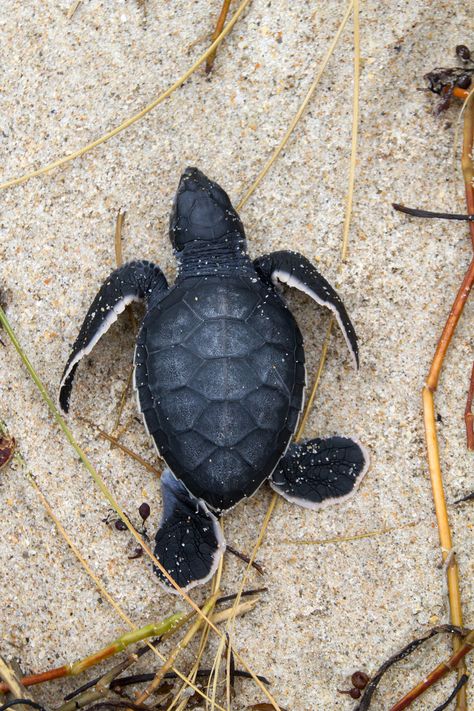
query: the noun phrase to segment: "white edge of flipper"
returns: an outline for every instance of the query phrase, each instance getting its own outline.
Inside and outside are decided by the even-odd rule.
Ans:
[[[226,549],[226,542],[222,530],[216,517],[206,504],[204,500],[196,498],[187,488],[179,478],[175,476],[171,469],[167,468],[167,471],[178,481],[182,484],[191,497],[195,501],[198,508],[202,508],[211,518],[217,542],[217,548],[213,558],[212,566],[208,574],[203,578],[193,581],[186,586],[178,589],[164,582],[158,578],[158,583],[166,592],[179,595],[180,591],[187,592],[197,585],[202,585],[211,580],[217,570],[220,560]]]
[[[60,392],[65,382],[69,376],[74,366],[80,362],[84,356],[90,354],[93,349],[102,336],[108,331],[112,324],[116,321],[118,317],[125,309],[129,304],[135,301],[140,301],[135,297],[130,295],[125,297],[110,308],[110,313],[104,321],[101,327],[94,336],[88,346],[79,351],[69,365],[60,382],[59,391]],[[64,413],[65,412],[62,408],[58,397],[58,403],[60,411]]]
[[[286,272],[279,270],[272,271],[271,279],[273,284],[275,285],[279,282],[290,287],[296,288],[308,295],[317,303],[328,308],[333,312],[347,344],[352,358],[355,369],[358,370],[357,359],[351,343],[348,337],[346,330],[336,306],[330,301],[325,301],[316,295],[316,293],[294,276]]]

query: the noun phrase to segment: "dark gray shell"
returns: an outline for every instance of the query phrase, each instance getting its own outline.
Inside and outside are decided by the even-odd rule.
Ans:
[[[272,286],[264,284],[256,277],[191,277],[177,283],[164,298],[147,311],[138,339],[135,356],[135,380],[140,406],[148,429],[167,464],[193,495],[201,498],[216,511],[229,509],[244,497],[252,495],[273,470],[284,452],[295,430],[302,404],[304,384],[304,357],[301,334],[291,313]]]

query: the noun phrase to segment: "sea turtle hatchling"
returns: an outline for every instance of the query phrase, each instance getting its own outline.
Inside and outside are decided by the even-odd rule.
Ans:
[[[160,268],[146,260],[128,262],[110,274],[91,304],[63,373],[60,388],[60,406],[67,413],[75,371],[79,363],[130,302],[145,300],[146,311],[137,340],[134,359],[134,384],[146,427],[168,467],[161,477],[163,516],[156,538],[155,555],[178,584],[186,590],[211,578],[226,547],[217,519],[244,498],[252,496],[266,479],[283,498],[313,510],[352,495],[368,468],[368,456],[362,446],[350,438],[335,436],[290,445],[303,406],[305,379],[303,340],[298,325],[275,285],[279,282],[299,289],[333,311],[358,368],[357,336],[343,304],[337,293],[304,256],[293,251],[277,251],[250,261],[243,226],[225,191],[196,168],[187,168],[181,177],[170,219],[170,237],[179,265],[178,277],[170,288]],[[172,590],[164,576],[156,570],[162,582]]]

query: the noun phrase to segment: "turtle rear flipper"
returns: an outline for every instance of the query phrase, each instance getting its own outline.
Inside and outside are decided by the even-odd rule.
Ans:
[[[338,436],[322,439],[315,439],[291,446],[270,477],[270,486],[288,500],[310,509],[317,509],[345,500],[355,492],[369,466],[369,456],[367,451],[357,442],[349,438]]]
[[[159,267],[146,260],[128,262],[110,274],[95,297],[87,313],[64,370],[60,385],[59,400],[61,409],[67,413],[69,409],[69,403],[75,372],[79,362],[85,354],[89,354],[102,335],[106,332],[129,303],[146,299],[154,290],[167,290],[167,282]]]
[[[225,549],[225,542],[216,516],[211,513],[203,501],[192,496],[180,480],[175,478],[170,470],[165,470],[161,478],[161,483],[163,506],[163,515],[161,525],[156,534],[154,554],[178,585],[184,590],[188,590],[196,585],[206,583],[214,574]],[[161,571],[155,565],[155,571],[168,591],[176,592]]]
[[[332,310],[344,336],[357,368],[359,367],[359,357],[357,335],[343,303],[338,294],[326,279],[322,276],[308,259],[299,253],[290,251],[277,251],[256,259],[254,263],[255,268],[263,279],[274,284],[281,282],[288,286],[297,288],[307,294],[319,304],[327,307]]]

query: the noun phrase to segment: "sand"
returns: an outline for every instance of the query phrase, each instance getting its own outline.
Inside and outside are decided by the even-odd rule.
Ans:
[[[454,46],[472,39],[472,3],[364,3],[361,12],[361,84],[359,146],[348,261],[338,272],[351,143],[352,27],[350,22],[311,102],[282,156],[241,212],[253,256],[284,247],[302,250],[339,289],[361,337],[361,370],[354,374],[341,333],[334,333],[306,436],[346,433],[358,437],[371,452],[372,466],[355,498],[315,514],[280,501],[257,557],[265,567],[266,592],[257,610],[237,622],[234,644],[254,671],[267,676],[280,707],[293,711],[346,711],[356,704],[341,693],[356,668],[372,673],[387,656],[434,625],[448,621],[447,598],[425,455],[420,393],[438,337],[472,252],[465,224],[414,221],[392,212],[392,201],[433,209],[465,211],[458,158],[452,153],[459,107],[435,117],[435,97],[418,91],[426,70],[453,64]],[[11,323],[48,390],[56,395],[60,376],[81,320],[100,283],[115,265],[114,226],[118,209],[127,210],[123,236],[124,258],[154,259],[172,280],[176,267],[167,233],[170,206],[182,168],[193,163],[223,185],[237,203],[281,138],[316,73],[344,11],[343,4],[254,0],[220,50],[210,78],[201,70],[144,120],[70,165],[1,193],[0,256],[1,297]],[[0,123],[1,179],[12,178],[83,146],[141,109],[186,70],[205,47],[221,3],[153,2],[115,2],[82,2],[69,20],[69,0],[24,3],[16,0],[1,6],[2,66]],[[95,587],[58,534],[21,467],[15,463],[0,472],[1,655],[19,658],[24,671],[38,671],[83,657],[126,630],[126,626]],[[145,625],[187,605],[159,589],[147,557],[129,561],[129,536],[103,523],[109,508],[53,421],[4,332],[0,360],[1,414],[44,494],[95,573],[136,625]],[[114,326],[79,371],[68,423],[124,509],[138,523],[137,507],[145,500],[151,504],[150,535],[157,529],[161,508],[158,478],[103,441],[81,416],[110,432],[133,353],[133,334],[127,316]],[[472,359],[474,306],[468,303],[445,363],[436,400],[441,453],[449,512],[459,564],[466,625],[474,625],[472,504],[451,504],[472,490],[472,456],[465,447],[463,411]],[[448,639],[432,642],[385,678],[371,708],[383,711],[451,651]],[[237,507],[224,521],[228,542],[249,553],[270,501],[271,492],[263,487],[253,499]],[[310,380],[318,364],[329,315],[293,291],[287,297],[304,333]],[[131,396],[124,409],[122,442],[153,462],[157,460]],[[80,682],[55,682],[33,692],[37,700],[52,706]],[[430,711],[444,700],[455,683],[452,675],[413,707]],[[250,681],[238,681],[234,711],[265,699]],[[245,568],[237,559],[227,556],[222,591],[234,592]],[[351,537],[370,532],[374,536],[328,544],[327,539]],[[206,588],[193,591],[195,601],[204,600]],[[263,584],[253,573],[249,585]],[[142,667],[155,668],[151,657]],[[188,669],[186,654],[179,668]]]

